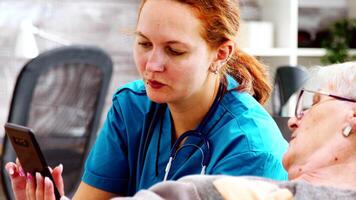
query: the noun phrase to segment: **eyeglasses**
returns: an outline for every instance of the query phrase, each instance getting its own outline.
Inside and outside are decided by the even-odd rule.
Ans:
[[[338,100],[352,102],[356,103],[356,100],[348,98],[335,95],[320,91],[311,91],[313,90],[302,89],[299,94],[295,110],[295,116],[297,119],[301,119],[303,117],[304,111],[309,109],[317,103],[315,103],[318,99],[315,98],[320,98],[320,94],[321,95],[328,96]],[[319,96],[315,96],[315,94],[318,94]]]

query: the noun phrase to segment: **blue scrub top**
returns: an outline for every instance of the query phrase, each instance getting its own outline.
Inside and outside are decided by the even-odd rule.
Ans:
[[[123,195],[132,195],[140,189],[145,189],[163,180],[166,165],[168,161],[172,144],[172,120],[168,107],[153,127],[152,138],[146,142],[148,125],[151,121],[152,115],[148,115],[152,103],[147,96],[143,81],[139,80],[127,84],[118,90],[113,98],[113,103],[103,127],[90,153],[86,162],[84,174],[82,179],[85,183],[102,190]],[[203,128],[202,132],[207,134],[210,142],[212,155],[206,170],[206,174],[245,175],[260,176],[278,180],[284,180],[288,178],[281,162],[282,156],[287,148],[287,144],[274,121],[259,103],[249,94],[233,90],[238,84],[232,77],[227,76],[227,92],[221,100],[215,113]],[[189,174],[199,174],[201,170],[202,154],[198,148],[183,148],[178,153],[172,164],[168,179],[175,180]],[[184,144],[196,144],[205,148],[199,139],[190,137]],[[146,158],[142,157],[142,149],[146,143],[147,149]]]

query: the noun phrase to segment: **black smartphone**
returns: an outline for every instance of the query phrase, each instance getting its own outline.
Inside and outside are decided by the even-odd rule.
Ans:
[[[35,177],[35,173],[38,172],[45,177],[49,177],[53,183],[54,187],[54,191],[56,199],[58,200],[60,199],[60,195],[48,167],[40,148],[35,138],[34,131],[27,127],[11,123],[5,123],[5,131],[12,144],[17,156],[24,171],[29,173]]]

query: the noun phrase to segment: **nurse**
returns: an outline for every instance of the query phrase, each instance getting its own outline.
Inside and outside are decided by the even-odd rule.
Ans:
[[[252,175],[282,180],[287,178],[280,159],[288,146],[273,120],[261,105],[269,98],[270,87],[267,81],[264,66],[252,57],[245,54],[237,48],[236,37],[239,26],[238,2],[233,0],[203,0],[199,1],[187,0],[142,0],[139,12],[134,49],[134,59],[142,79],[127,84],[118,90],[113,98],[113,103],[103,127],[87,159],[82,181],[74,197],[76,199],[105,199],[120,195],[124,196],[132,195],[138,190],[147,188],[166,179],[171,181],[190,174],[201,174]],[[18,198],[26,196],[25,187],[27,181],[27,197],[41,198],[43,194],[51,194],[51,181],[42,177],[21,177],[18,166],[10,162],[7,167],[13,182],[14,192]],[[57,184],[63,195],[63,184],[60,174],[61,166],[53,170]],[[34,180],[45,186],[34,189]]]

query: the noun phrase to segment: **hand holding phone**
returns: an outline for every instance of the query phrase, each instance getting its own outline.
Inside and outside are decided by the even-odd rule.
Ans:
[[[34,133],[32,130],[26,127],[10,123],[5,123],[5,130],[7,135],[10,140],[13,147],[17,155],[21,165],[23,169],[26,173],[30,173],[34,178],[37,171],[44,177],[47,177],[53,182],[55,198],[59,200],[60,198],[60,194],[55,184],[54,180],[42,153],[38,144],[35,138]]]

